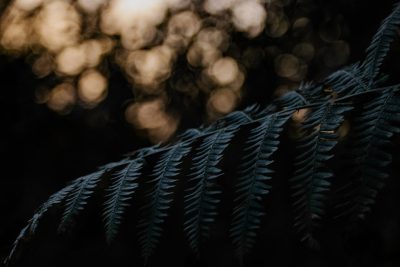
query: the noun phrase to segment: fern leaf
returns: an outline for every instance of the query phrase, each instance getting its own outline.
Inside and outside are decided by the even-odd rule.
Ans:
[[[264,208],[261,201],[264,196],[268,194],[271,188],[266,182],[271,179],[272,170],[268,166],[273,162],[272,156],[278,148],[280,135],[284,125],[290,117],[292,112],[287,112],[276,113],[267,117],[259,126],[251,130],[245,143],[244,155],[241,160],[238,173],[238,178],[236,186],[236,192],[235,207],[233,211],[233,219],[230,231],[238,256],[241,257],[250,250],[255,242],[256,230],[260,227],[261,219],[264,214]]]
[[[5,257],[4,264],[5,266],[9,266],[12,262],[12,261],[16,259],[21,247],[26,241],[30,236],[29,232],[30,224],[28,224],[22,229],[14,242],[12,246],[12,249],[6,259]]]
[[[350,201],[341,205],[346,209],[345,214],[351,214],[352,219],[363,218],[369,213],[378,193],[384,185],[384,180],[389,176],[387,166],[392,162],[392,156],[386,145],[391,144],[391,137],[396,133],[400,133],[400,98],[398,94],[399,85],[386,90],[379,96],[364,104],[362,112],[354,119],[353,126],[354,133],[351,151],[349,155],[352,162],[350,172],[350,177],[356,177],[354,187],[348,186],[353,189],[350,193]]]
[[[369,89],[368,82],[368,76],[365,75],[364,71],[361,67],[359,63],[356,63],[342,69],[336,71],[327,77],[323,82],[326,85],[330,87],[332,91],[336,92],[339,96],[344,95],[348,95],[359,92],[363,91],[367,91]]]
[[[176,176],[180,174],[183,158],[190,152],[192,140],[189,141],[178,143],[162,153],[161,157],[155,167],[151,176],[151,180],[147,182],[154,185],[151,190],[148,191],[146,195],[148,202],[142,209],[142,215],[138,227],[141,229],[139,233],[139,240],[142,247],[142,254],[146,262],[153,253],[158,242],[162,231],[162,224],[168,215],[168,210],[170,207],[173,200],[173,192],[176,182]]]
[[[193,164],[189,178],[189,187],[186,191],[184,202],[185,218],[184,225],[184,229],[191,248],[198,255],[200,239],[208,236],[209,228],[209,224],[215,220],[216,213],[216,205],[219,201],[218,197],[221,193],[220,189],[216,189],[216,179],[223,174],[221,169],[218,166],[223,156],[223,153],[230,143],[239,127],[234,125],[226,128],[221,129],[211,133],[204,137],[199,146],[195,151],[193,157]]]
[[[103,213],[105,222],[106,234],[106,238],[109,243],[113,240],[118,230],[118,227],[120,224],[125,210],[129,205],[128,201],[131,199],[138,185],[135,180],[141,175],[140,170],[143,164],[143,160],[139,157],[138,159],[130,161],[124,168],[116,173],[112,183],[109,189],[108,199],[105,203],[104,213]]]
[[[39,224],[39,222],[43,215],[52,207],[58,204],[65,200],[65,199],[68,195],[79,182],[79,179],[76,179],[67,186],[50,196],[50,197],[47,202],[41,205],[37,212],[35,213],[33,217],[30,221],[30,233],[33,234],[35,233],[37,228]]]
[[[308,104],[312,103],[321,102],[321,101],[329,99],[329,96],[324,92],[324,88],[321,84],[309,83],[304,83],[300,85],[300,86],[296,91],[299,95],[299,99],[301,95],[301,97],[306,100],[302,102],[304,102]]]
[[[302,241],[307,241],[312,246],[316,244],[312,235],[314,227],[317,225],[315,221],[321,217],[324,213],[326,195],[330,188],[330,180],[333,175],[332,171],[326,166],[328,160],[333,157],[332,149],[337,145],[337,136],[336,132],[344,120],[344,113],[352,109],[348,104],[334,104],[330,102],[314,109],[303,124],[302,128],[305,133],[304,137],[299,141],[298,147],[299,153],[296,157],[295,162],[295,171],[294,176],[290,180],[293,191],[295,218],[295,226],[302,235]]]
[[[367,54],[365,62],[363,64],[366,73],[369,78],[369,88],[373,85],[375,78],[379,75],[381,65],[382,65],[384,60],[390,49],[390,45],[398,34],[398,27],[400,24],[400,3],[395,5],[393,12],[392,12],[382,23],[378,31],[373,38],[372,42],[367,50]]]
[[[74,217],[82,210],[83,210],[89,198],[94,192],[94,190],[101,177],[105,172],[101,170],[96,172],[80,178],[79,177],[78,182],[71,191],[68,199],[67,199],[65,208],[63,216],[59,226],[59,231],[65,230],[67,226],[71,223]]]
[[[253,120],[246,112],[240,111],[234,111],[220,119],[215,122],[207,128],[205,129],[205,133],[212,132],[219,129],[231,126],[232,125],[240,125],[252,122]]]
[[[37,228],[39,224],[40,220],[48,210],[54,206],[59,204],[63,201],[76,185],[79,181],[79,179],[76,179],[67,186],[50,196],[48,200],[43,204],[39,208],[34,215],[29,221],[27,225],[23,228],[13,244],[11,251],[9,255],[5,260],[5,264],[8,265],[12,258],[15,258],[15,254],[18,253],[19,249],[23,243],[31,237],[36,234]]]
[[[276,105],[282,108],[282,109],[287,108],[294,108],[302,106],[308,104],[308,102],[299,92],[295,91],[291,91],[284,94],[278,98],[274,101],[275,105]]]

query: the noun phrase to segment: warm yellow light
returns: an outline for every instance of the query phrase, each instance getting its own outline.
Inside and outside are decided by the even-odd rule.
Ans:
[[[84,50],[82,46],[72,46],[66,48],[59,53],[56,58],[56,62],[57,70],[61,73],[67,75],[76,75],[80,73],[84,69],[86,62],[86,53],[85,48]]]
[[[102,74],[95,70],[90,70],[83,73],[78,83],[78,94],[80,99],[86,104],[90,106],[94,106],[104,99],[106,95],[107,91],[107,80]]]
[[[206,0],[204,4],[204,8],[208,13],[212,14],[216,14],[227,10],[232,7],[236,0]]]
[[[77,3],[80,8],[84,11],[88,13],[92,13],[95,12],[108,1],[106,0],[77,0]]]
[[[240,31],[246,32],[250,37],[254,37],[260,34],[264,28],[267,15],[266,11],[261,4],[257,1],[241,1],[236,3],[232,9],[233,21],[234,26]]]
[[[173,57],[173,53],[169,47],[165,46],[160,46],[154,48],[150,50],[144,50],[136,51],[130,54],[127,59],[126,66],[126,71],[129,76],[133,78],[133,81],[144,89],[153,89],[157,87],[160,83],[166,80],[169,76],[171,70]]]
[[[239,69],[237,64],[235,60],[234,59],[229,57],[225,57],[218,60],[212,65],[210,70],[209,71],[210,75],[214,81],[218,84],[222,86],[227,85],[233,82],[237,77],[239,73]]]
[[[78,41],[80,37],[81,25],[81,18],[75,7],[71,5],[68,1],[58,0],[52,0],[54,1],[47,2],[39,12],[35,19],[35,31],[39,38],[40,44],[51,51],[58,51],[65,47],[75,45]]]
[[[218,89],[212,93],[210,97],[208,102],[209,106],[209,114],[212,116],[217,116],[222,114],[226,114],[232,111],[235,107],[237,103],[237,95],[232,90],[225,88],[221,89]]]
[[[73,86],[69,83],[62,83],[51,90],[50,94],[47,101],[47,106],[51,109],[58,112],[64,112],[68,111],[68,108],[72,106],[75,102],[75,90]]]
[[[25,11],[31,11],[39,7],[45,1],[43,0],[16,0],[15,2],[15,6]]]
[[[44,53],[38,58],[37,58],[33,64],[32,68],[34,73],[40,78],[42,78],[50,74],[54,69],[54,59],[50,54],[46,53]]]
[[[101,23],[102,31],[108,34],[120,34],[125,30],[123,29],[134,27],[142,24],[147,25],[152,25],[154,26],[160,24],[165,18],[167,11],[167,2],[164,0],[111,0],[107,8],[102,14]]]
[[[99,65],[102,59],[102,57],[105,53],[105,50],[102,45],[101,41],[97,40],[89,40],[82,43],[81,48],[85,55],[84,58],[85,62],[85,66],[91,68],[95,67]]]
[[[301,123],[304,122],[308,115],[310,111],[310,109],[306,109],[305,107],[305,109],[301,109],[297,111],[294,112],[292,116],[293,121],[297,123]]]
[[[166,113],[164,101],[160,98],[156,99],[151,100],[144,102],[139,102],[131,104],[126,110],[125,114],[127,121],[134,125],[136,128],[141,129],[146,131],[150,138],[154,143],[167,140],[176,130],[179,123],[179,119],[175,116]]]

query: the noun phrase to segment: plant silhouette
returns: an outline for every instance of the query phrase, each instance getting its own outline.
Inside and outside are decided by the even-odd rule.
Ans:
[[[93,173],[75,180],[49,198],[36,212],[17,238],[6,263],[11,265],[19,251],[36,233],[39,225],[50,209],[62,209],[62,215],[59,231],[65,231],[76,221],[96,193],[103,198],[102,216],[105,226],[106,240],[110,243],[116,238],[121,224],[133,202],[142,203],[137,212],[137,235],[143,258],[146,263],[153,254],[163,234],[163,226],[176,202],[181,200],[182,228],[188,245],[197,256],[201,257],[201,243],[212,235],[210,229],[221,217],[220,203],[225,199],[231,206],[229,218],[224,218],[236,255],[240,261],[252,250],[258,239],[266,212],[266,198],[273,189],[272,182],[275,177],[274,164],[283,139],[287,139],[295,145],[291,176],[288,183],[292,203],[293,225],[302,241],[316,249],[319,245],[315,230],[323,226],[322,219],[337,217],[346,222],[353,222],[364,218],[370,211],[389,174],[388,167],[392,160],[390,145],[393,137],[400,132],[400,84],[386,85],[387,78],[380,70],[392,42],[395,38],[400,21],[400,5],[396,4],[392,14],[385,19],[367,50],[367,55],[364,61],[344,68],[333,73],[320,83],[305,83],[296,90],[282,95],[266,107],[252,106],[242,111],[236,111],[208,126],[188,130],[169,143],[156,145],[133,152],[120,161],[103,166]],[[339,156],[337,146],[342,146],[342,153],[346,158],[346,175],[338,179],[338,167],[331,162]]]

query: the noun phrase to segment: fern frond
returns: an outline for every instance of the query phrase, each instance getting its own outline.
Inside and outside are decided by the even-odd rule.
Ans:
[[[66,202],[65,208],[62,219],[59,226],[59,231],[65,230],[67,226],[71,223],[75,216],[78,215],[81,210],[83,210],[88,200],[94,192],[94,190],[101,177],[105,172],[101,170],[96,172],[80,178],[78,178],[78,182],[73,188],[70,193]]]
[[[370,80],[358,62],[347,67],[341,69],[334,72],[325,79],[324,79],[323,83],[330,88],[340,96],[350,95],[356,93],[363,91],[367,91],[369,88],[368,81]]]
[[[107,195],[108,199],[104,205],[104,212],[103,212],[105,224],[106,232],[106,238],[109,243],[113,240],[118,230],[118,227],[120,224],[125,210],[129,205],[128,201],[131,199],[138,185],[135,180],[140,176],[143,163],[143,158],[138,158],[127,163],[127,164],[123,169],[118,171],[114,174],[114,178],[112,183],[108,190],[109,194]]]
[[[305,134],[298,143],[298,154],[295,160],[295,171],[294,175],[290,180],[291,186],[293,191],[295,219],[295,226],[302,236],[302,241],[307,241],[311,246],[316,244],[312,235],[314,227],[316,226],[316,219],[318,219],[324,214],[326,195],[330,188],[331,183],[330,180],[333,175],[332,171],[327,167],[327,161],[333,157],[333,148],[338,144],[336,131],[340,127],[344,120],[344,113],[353,108],[348,104],[342,104],[329,102],[319,107],[313,109],[303,124],[302,128]]]
[[[260,227],[261,217],[265,214],[262,202],[263,197],[268,194],[271,186],[266,183],[271,177],[272,170],[269,167],[273,161],[272,156],[278,148],[280,135],[284,125],[294,112],[287,112],[276,113],[267,117],[259,126],[252,129],[251,130],[245,143],[245,147],[239,168],[235,192],[237,196],[235,199],[235,206],[233,212],[233,218],[230,231],[237,254],[240,258],[252,248],[255,242],[256,230]]]
[[[22,243],[29,239],[36,234],[37,228],[41,219],[50,208],[63,202],[67,196],[73,189],[79,181],[79,179],[76,179],[67,186],[50,196],[48,200],[43,204],[39,208],[33,216],[28,223],[21,231],[13,244],[11,251],[9,255],[5,260],[6,266],[14,258],[16,253],[18,253],[20,247]]]
[[[323,101],[329,99],[329,95],[324,92],[324,88],[322,84],[316,83],[302,83],[296,91],[303,99],[305,99],[304,103],[310,104]]]
[[[184,222],[184,231],[191,247],[197,255],[199,251],[199,245],[201,238],[207,238],[209,231],[210,223],[214,222],[217,213],[216,206],[219,201],[218,197],[221,193],[221,190],[216,188],[216,179],[224,173],[218,166],[223,156],[223,152],[231,142],[239,127],[233,124],[232,126],[218,130],[209,134],[202,139],[200,144],[196,149],[193,156],[193,165],[190,172],[188,181],[189,187],[186,191],[184,202],[185,221]]]
[[[328,166],[329,160],[333,158],[336,146],[339,141],[337,131],[342,124],[346,113],[355,108],[349,120],[352,146],[343,148],[350,151],[350,171],[346,173],[353,178],[346,200],[340,203],[353,219],[362,218],[369,212],[389,172],[387,168],[393,158],[389,146],[393,136],[400,133],[400,85],[375,89],[386,78],[378,72],[400,25],[400,3],[383,23],[367,51],[367,58],[361,65],[357,63],[333,73],[320,83],[303,83],[297,90],[284,94],[262,109],[256,106],[229,114],[211,125],[185,131],[167,144],[160,144],[127,154],[125,159],[104,166],[94,173],[74,180],[71,184],[50,197],[38,210],[18,236],[6,261],[10,263],[25,242],[35,234],[42,219],[53,207],[65,205],[59,229],[64,230],[85,207],[104,177],[111,177],[102,214],[105,223],[106,239],[110,242],[116,235],[132,198],[136,193],[140,193],[139,203],[144,203],[140,208],[138,223],[138,239],[145,262],[154,253],[177,195],[183,194],[183,232],[192,250],[199,256],[201,240],[209,236],[211,226],[217,219],[223,189],[234,195],[232,215],[229,233],[237,254],[241,259],[254,245],[259,228],[263,227],[261,221],[265,213],[264,199],[272,189],[269,181],[272,177],[273,157],[278,148],[285,124],[295,110],[308,109],[308,113],[301,127],[302,134],[297,143],[293,174],[289,181],[292,192],[295,227],[304,240],[313,245],[318,244],[314,238],[315,230],[332,199],[329,193],[334,173]],[[224,174],[229,160],[227,149],[235,140],[242,138],[243,147],[237,155],[241,160],[237,169],[232,171],[234,187],[219,188],[219,177]],[[149,178],[139,185],[139,178],[149,171]],[[190,154],[191,166],[184,169],[183,164]],[[178,182],[178,176],[186,178]],[[356,100],[350,104],[345,101]],[[370,95],[377,96],[371,100]]]
[[[139,239],[142,249],[142,254],[146,262],[153,253],[159,240],[162,230],[162,224],[168,215],[168,211],[174,198],[173,191],[176,182],[176,178],[180,173],[181,169],[181,165],[185,156],[190,152],[192,140],[179,143],[169,148],[163,152],[151,175],[151,180],[147,182],[154,185],[147,193],[145,198],[149,200],[142,209],[142,214],[141,219],[138,225],[140,229],[139,235]]]
[[[370,45],[367,49],[367,54],[366,59],[363,64],[363,68],[365,69],[366,75],[370,79],[368,84],[370,88],[373,84],[380,71],[380,67],[381,67],[386,56],[389,52],[391,44],[394,40],[398,33],[398,28],[400,24],[400,3],[397,3],[394,8],[393,12],[383,21],[378,31],[374,36],[372,41]]]
[[[352,144],[349,154],[349,158],[351,162],[349,173],[349,178],[355,177],[354,184],[346,186],[350,189],[350,201],[341,204],[345,214],[350,214],[353,219],[360,218],[364,218],[367,213],[369,213],[378,193],[384,185],[384,179],[388,177],[389,173],[387,168],[392,160],[392,153],[386,148],[391,142],[391,137],[395,134],[400,132],[400,99],[398,91],[400,86],[396,86],[391,89],[388,89],[377,97],[364,104],[361,112],[354,120]]]
[[[77,179],[76,179],[67,186],[55,193],[55,194],[51,195],[47,202],[41,205],[37,212],[35,213],[33,217],[30,221],[30,233],[33,234],[35,233],[39,223],[39,221],[46,212],[52,207],[63,202],[70,193],[79,182],[79,178]]]
[[[232,125],[240,125],[252,122],[254,120],[246,112],[242,111],[234,111],[229,114],[218,120],[207,128],[206,127],[205,132],[212,132],[219,129],[231,126]]]
[[[291,91],[284,94],[278,98],[274,100],[274,103],[282,109],[289,108],[294,108],[309,104],[309,103],[306,98],[305,98],[297,91]]]

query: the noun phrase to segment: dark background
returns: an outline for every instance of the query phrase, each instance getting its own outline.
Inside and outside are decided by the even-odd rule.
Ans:
[[[49,110],[46,106],[35,103],[34,89],[42,82],[32,74],[30,65],[25,60],[0,55],[0,129],[2,134],[0,139],[1,167],[0,201],[1,205],[0,230],[0,260],[7,254],[14,239],[38,206],[46,200],[49,195],[64,186],[66,182],[95,170],[97,166],[119,159],[123,154],[149,144],[146,140],[138,137],[124,119],[124,105],[132,95],[130,86],[119,72],[111,66],[110,94],[104,102],[93,110],[85,110],[77,106],[70,115],[61,116]],[[399,199],[399,184],[398,177],[391,177],[388,185],[382,193],[372,215],[362,227],[359,234],[346,246],[340,245],[332,233],[331,239],[334,244],[328,245],[326,250],[319,252],[311,252],[296,242],[290,242],[289,234],[284,232],[276,236],[277,239],[265,244],[264,260],[253,260],[259,266],[293,266],[297,265],[316,266],[380,266],[389,267],[400,266],[400,213],[396,203]],[[98,221],[97,233],[72,241],[48,235],[38,241],[35,246],[39,247],[31,257],[36,259],[37,266],[62,266],[73,263],[78,266],[84,263],[90,265],[109,264],[116,260],[124,266],[129,264],[126,256],[131,248],[122,246],[120,242],[108,249],[103,244],[102,227]],[[342,14],[349,29],[349,34],[346,39],[351,47],[350,62],[361,60],[368,45],[380,22],[390,11],[394,2],[387,0],[376,1],[354,0],[321,0],[316,2],[316,11],[311,18],[317,23],[328,14]],[[274,76],[262,76],[267,70],[262,70],[248,79],[253,86],[249,88],[243,106],[256,102],[268,102],[273,92],[259,89],[265,84],[276,82]],[[392,75],[392,80],[399,82],[400,68],[399,45],[395,45],[391,56],[386,63],[386,71]],[[220,266],[230,266],[232,262],[220,260],[213,263]],[[175,250],[169,257],[179,258],[180,252]],[[176,260],[176,265],[191,264],[187,262]],[[49,246],[53,246],[52,253],[44,252]],[[223,244],[219,244],[223,255]],[[278,240],[280,235],[286,241]],[[283,225],[279,230],[286,231]],[[171,238],[181,239],[170,234]],[[28,267],[32,264],[23,261]],[[168,257],[165,252],[161,258]],[[186,123],[184,127],[193,125]],[[216,254],[209,255],[218,258]],[[309,76],[314,77],[312,71]]]

